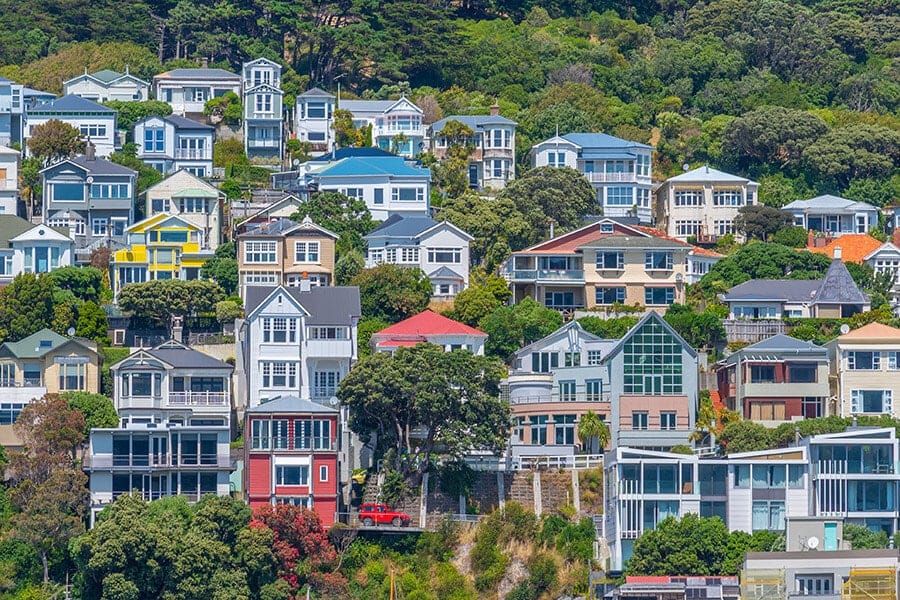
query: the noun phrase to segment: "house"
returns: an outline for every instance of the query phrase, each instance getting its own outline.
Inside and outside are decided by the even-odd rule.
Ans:
[[[76,260],[86,261],[92,248],[113,243],[124,243],[125,230],[134,220],[134,196],[137,173],[128,168],[94,156],[90,144],[85,155],[67,159],[40,170],[42,181],[42,212],[44,224],[56,228],[68,228],[70,236],[76,241],[76,254],[81,249],[82,255]]]
[[[474,149],[469,158],[467,170],[469,186],[476,190],[503,189],[511,181],[515,179],[515,132],[517,123],[499,115],[499,106],[495,104],[491,108],[490,115],[450,115],[430,125],[431,152],[440,160],[446,157],[451,143],[447,138],[441,135],[444,126],[451,121],[458,121],[473,131],[475,137],[467,142]]]
[[[244,448],[244,498],[251,508],[269,504],[290,504],[311,509],[317,513],[325,526],[330,526],[337,520],[339,483],[338,454],[338,442],[339,410],[293,396],[280,396],[247,410],[245,415],[243,431],[247,432]]]
[[[665,235],[656,229],[628,223],[622,220],[605,218],[515,253],[501,266],[501,272],[510,283],[514,303],[530,296],[548,307],[564,310],[621,304],[658,307],[684,302],[685,284],[698,281],[722,256],[712,251],[693,246]]]
[[[652,182],[651,175],[651,158],[653,147],[642,143],[625,140],[601,133],[572,133],[561,136],[557,135],[532,147],[532,164],[536,167],[548,166],[572,168],[584,174],[597,192],[598,205],[603,215],[610,217],[634,216],[643,224],[651,224],[653,216],[651,201]]]
[[[235,202],[231,201],[231,209],[233,224],[233,235],[237,236],[246,232],[250,229],[264,223],[272,223],[282,219],[286,219],[297,213],[302,201],[293,195],[286,195],[279,200],[266,204],[255,210],[246,205],[242,211],[238,211]]]
[[[467,350],[476,355],[484,355],[484,344],[488,336],[482,331],[426,309],[422,312],[372,334],[370,344],[375,352],[392,352],[401,347],[413,347],[421,343],[434,344],[441,347],[446,351]]]
[[[781,209],[793,216],[795,225],[817,232],[826,232],[836,237],[848,233],[866,233],[878,226],[880,210],[869,204],[855,201],[831,195],[823,195],[807,200],[797,200],[786,205]]]
[[[891,294],[891,302],[895,315],[900,315],[900,227],[893,231],[891,240],[879,246],[863,258],[864,262],[874,269],[875,274],[893,278],[894,283]]]
[[[134,139],[138,146],[137,157],[162,173],[167,175],[184,169],[197,177],[211,177],[213,172],[212,158],[214,139],[214,127],[176,115],[162,116],[152,116],[137,122],[134,127]]]
[[[150,84],[130,74],[126,65],[125,74],[106,69],[89,74],[86,68],[83,74],[63,82],[63,95],[74,95],[97,102],[118,101],[145,101],[149,99],[149,90]]]
[[[101,510],[119,496],[134,491],[147,500],[181,494],[193,503],[205,494],[230,495],[229,475],[232,469],[230,457],[231,365],[171,340],[155,347],[136,351],[110,368],[114,386],[114,402],[121,419],[120,427],[107,429],[92,429],[84,463],[89,476],[91,524]]]
[[[0,146],[8,146],[14,143],[23,144],[26,107],[24,97],[24,87],[6,78],[0,77]]]
[[[809,230],[806,249],[810,252],[818,254],[823,254],[833,259],[835,251],[837,250],[843,262],[860,264],[864,261],[865,257],[880,247],[882,242],[868,234],[857,234],[849,233],[836,237],[826,234],[822,236],[816,236],[814,232]]]
[[[214,255],[213,250],[203,244],[203,231],[182,217],[159,212],[127,228],[125,232],[128,247],[113,252],[110,261],[110,282],[113,293],[117,295],[121,288],[128,284],[157,280],[199,280],[201,266]]]
[[[317,174],[332,165],[346,158],[396,158],[395,154],[373,147],[346,147],[335,149],[318,155],[298,165],[296,169],[274,173],[270,177],[271,189],[295,195],[301,198],[305,199],[318,190]],[[413,167],[420,166],[420,162],[413,160],[405,160],[406,164]]]
[[[153,79],[154,97],[171,105],[175,115],[186,116],[190,115],[198,117],[202,115],[206,102],[230,92],[240,97],[242,80],[241,76],[222,69],[202,67],[204,68],[178,68],[156,75]]]
[[[300,280],[300,287],[247,287],[244,294],[245,320],[239,325],[236,363],[239,369],[240,398],[245,398],[250,409],[278,396],[292,395],[330,405],[339,384],[357,358],[357,325],[361,313],[358,287],[311,287],[308,280]]]
[[[82,138],[93,144],[97,156],[107,157],[117,149],[117,112],[93,101],[73,95],[68,95],[30,108],[27,113],[27,125],[25,129],[25,147],[26,155],[31,156],[26,144],[35,128],[51,120],[59,120],[79,130]]]
[[[333,191],[364,202],[375,220],[382,221],[395,214],[415,216],[429,215],[430,208],[431,170],[410,165],[403,157],[392,156],[388,157],[350,157],[314,168],[308,176],[319,191]]]
[[[834,414],[834,407],[826,406],[826,401],[830,396],[828,349],[809,342],[780,334],[737,350],[716,365],[717,388],[727,408],[740,413],[742,417],[757,422],[776,422],[791,421],[798,418],[814,418]]]
[[[18,175],[20,152],[11,148],[0,145],[0,215],[18,215],[19,209]]]
[[[826,344],[831,360],[831,370],[833,385],[832,393],[838,402],[838,414],[845,416],[870,414],[875,415],[886,414],[896,417],[900,416],[900,406],[895,406],[893,401],[900,398],[900,330],[878,322],[874,322],[843,334]]]
[[[294,132],[298,140],[308,143],[312,152],[318,153],[327,152],[333,149],[334,145],[333,114],[335,109],[335,96],[317,87],[314,87],[296,96]]]
[[[759,184],[751,180],[704,166],[667,179],[655,192],[654,218],[657,226],[671,237],[686,241],[690,237],[705,243],[710,243],[727,234],[735,234],[734,222],[741,207],[752,205],[756,202]],[[743,236],[737,233],[736,239],[743,242]]]
[[[224,198],[222,193],[214,186],[187,170],[179,170],[145,190],[145,214],[149,217],[164,213],[179,217],[201,231],[200,249],[215,251],[224,240],[223,204]]]
[[[281,89],[281,65],[264,57],[242,64],[243,108],[243,125],[245,153],[250,158],[266,158],[280,160],[283,152],[283,93]]]
[[[0,344],[0,386],[4,399],[0,407],[0,443],[4,446],[21,446],[21,441],[13,430],[12,426],[23,408],[32,401],[48,393],[56,393],[68,391],[100,392],[100,367],[101,359],[95,342],[78,338],[65,337],[45,328],[19,341]]]
[[[249,286],[273,287],[282,285],[290,288],[299,287],[304,280],[312,287],[334,285],[335,244],[338,235],[316,224],[307,216],[301,223],[285,218],[270,222],[263,222],[250,227],[236,238],[240,289],[243,296]]]
[[[70,266],[75,262],[74,241],[67,235],[67,231],[55,229],[42,224],[37,225],[13,215],[0,215],[0,285],[8,284],[18,275],[24,273],[47,273],[61,267]]]
[[[58,97],[54,94],[47,92],[26,87],[22,87],[22,97],[26,113],[38,106],[55,100]]]
[[[613,599],[656,600],[684,600],[688,598],[704,598],[708,600],[739,600],[740,596],[739,578],[734,576],[640,576],[627,575],[624,583],[613,590]]]
[[[372,146],[411,159],[425,150],[425,127],[423,123],[423,111],[405,96],[397,100],[337,100],[336,110],[346,110],[352,113],[354,126],[357,130],[371,127]]]
[[[426,216],[409,216],[393,215],[364,237],[367,246],[366,255],[366,269],[384,263],[395,264],[403,266],[417,267],[428,276],[433,286],[433,298],[450,299],[468,287],[469,271],[469,243],[474,239],[469,234],[446,221],[438,222]]]

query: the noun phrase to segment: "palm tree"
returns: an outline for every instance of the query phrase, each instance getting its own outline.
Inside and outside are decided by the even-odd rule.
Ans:
[[[597,453],[607,446],[610,440],[610,431],[608,425],[597,414],[592,411],[588,411],[579,419],[578,426],[578,436],[585,448],[589,449],[589,453]]]

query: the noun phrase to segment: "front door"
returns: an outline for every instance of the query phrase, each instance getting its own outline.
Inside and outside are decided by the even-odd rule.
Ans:
[[[837,550],[837,523],[824,523],[824,538],[823,551],[832,551]]]
[[[471,188],[477,188],[479,183],[478,170],[478,165],[474,163],[469,165],[469,184]]]

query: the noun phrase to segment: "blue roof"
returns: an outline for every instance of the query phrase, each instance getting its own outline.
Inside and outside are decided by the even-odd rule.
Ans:
[[[337,149],[333,151],[311,159],[306,162],[330,162],[339,160],[350,157],[391,157],[396,155],[376,147],[348,147]]]
[[[495,124],[516,125],[516,122],[501,116],[483,115],[450,115],[432,124],[432,132],[439,133],[450,120],[457,121],[467,126],[473,130],[480,129],[486,125]]]
[[[635,153],[625,152],[592,152],[588,151],[582,153],[580,158],[587,160],[631,160],[635,159],[637,155]]]
[[[371,176],[376,175],[402,176],[413,177],[425,177],[430,179],[431,174],[429,169],[419,168],[410,166],[402,157],[394,156],[387,157],[350,157],[340,160],[333,165],[320,172],[319,177]]]
[[[437,225],[438,222],[428,217],[422,216],[403,216],[395,214],[384,221],[375,229],[364,237],[367,239],[381,237],[413,237]]]
[[[629,141],[602,133],[571,133],[561,136],[561,137],[583,148],[602,149],[616,149],[639,148],[652,149],[652,146],[633,141]]]
[[[78,96],[70,94],[49,102],[36,106],[31,112],[35,113],[54,112],[86,112],[107,113],[116,114],[115,110]]]

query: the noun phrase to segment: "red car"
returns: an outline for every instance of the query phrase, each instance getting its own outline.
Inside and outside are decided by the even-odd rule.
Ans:
[[[391,510],[386,504],[378,503],[365,503],[360,507],[359,519],[364,526],[381,525],[392,525],[396,527],[405,527],[409,525],[410,521],[410,516],[403,512]]]

